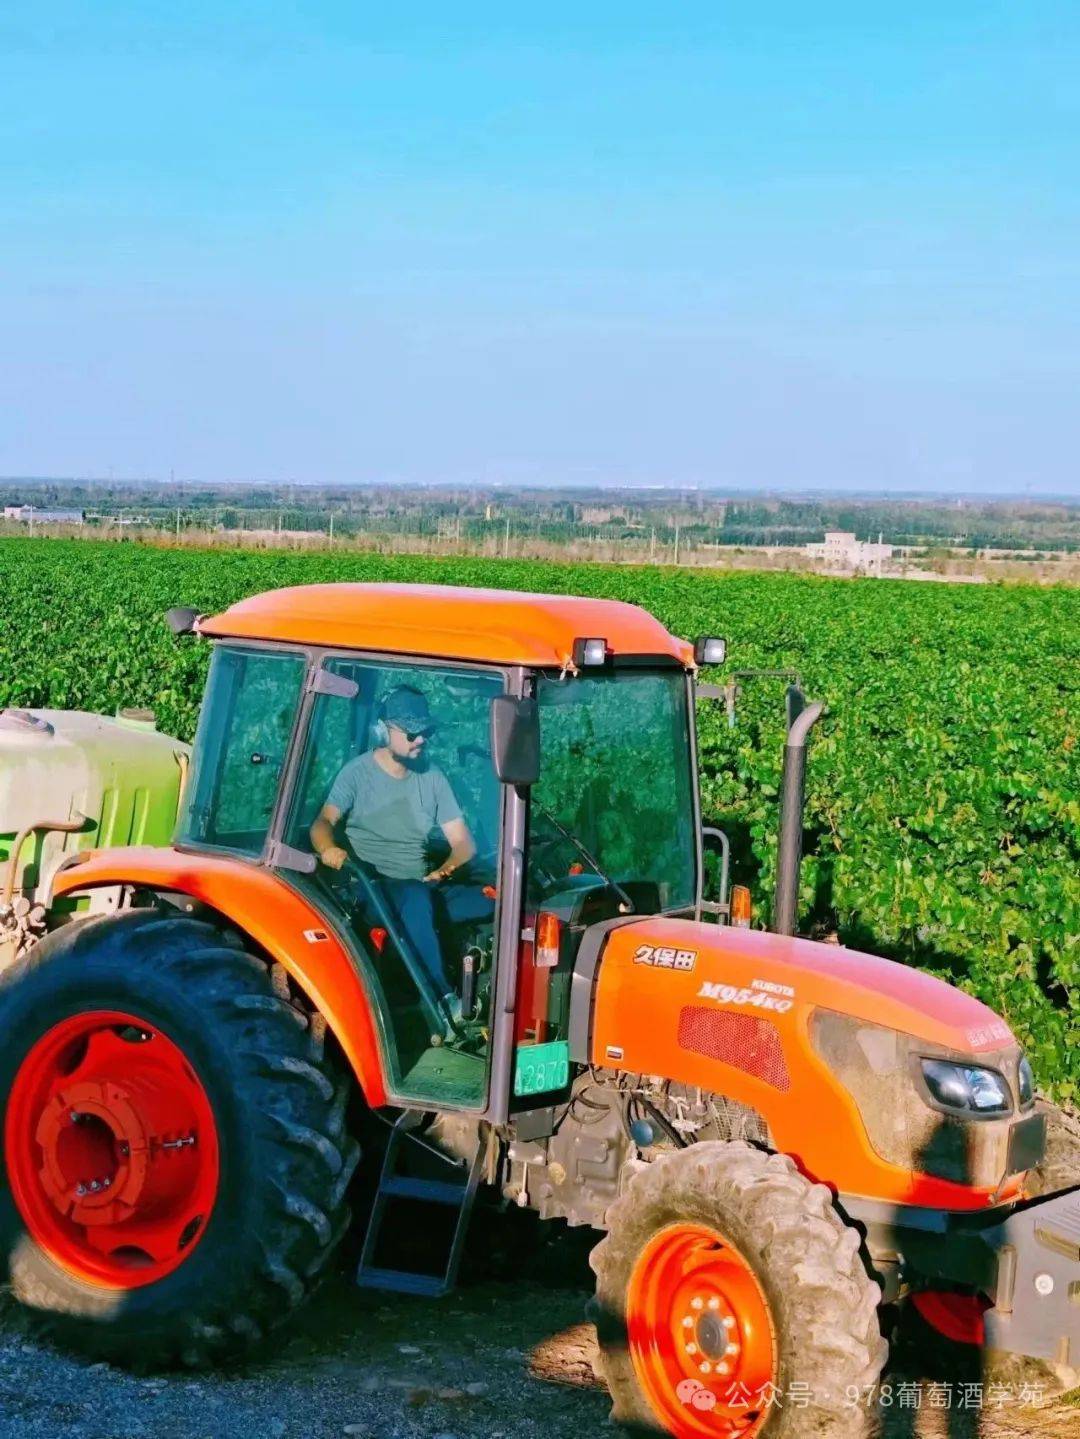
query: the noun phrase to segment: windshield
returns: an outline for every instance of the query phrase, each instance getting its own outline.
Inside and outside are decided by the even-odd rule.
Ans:
[[[642,912],[687,908],[695,902],[696,854],[686,678],[681,672],[620,671],[562,680],[541,677],[538,685],[542,754],[540,779],[532,792],[529,893],[537,903],[569,882],[583,886],[603,884],[583,855],[550,821],[548,814],[572,833],[612,881],[632,888],[635,909]]]

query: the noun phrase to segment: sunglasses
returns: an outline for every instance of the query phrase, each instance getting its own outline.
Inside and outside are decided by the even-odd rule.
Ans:
[[[426,738],[430,735],[430,730],[424,729],[412,731],[392,721],[390,722],[392,727],[398,730],[406,739],[408,743],[413,743],[418,738]]]

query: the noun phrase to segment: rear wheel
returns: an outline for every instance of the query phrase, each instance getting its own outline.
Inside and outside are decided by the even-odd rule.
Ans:
[[[825,1187],[809,1183],[785,1156],[768,1155],[742,1143],[705,1142],[658,1160],[639,1173],[609,1212],[609,1232],[591,1256],[597,1279],[597,1324],[602,1374],[613,1396],[612,1417],[637,1433],[670,1433],[685,1439],[776,1439],[780,1436],[859,1434],[887,1351],[875,1317],[880,1294],[862,1264],[857,1233],[842,1222]]]
[[[266,966],[226,931],[199,921],[142,911],[69,926],[32,950],[34,964],[0,992],[0,1091],[4,1096],[4,1174],[0,1194],[0,1239],[14,1296],[33,1317],[69,1346],[141,1367],[180,1361],[195,1364],[234,1355],[286,1317],[320,1277],[349,1220],[343,1196],[359,1152],[345,1130],[346,1077],[313,1045],[306,1016],[273,989]]]
[[[182,1263],[205,1231],[217,1197],[219,1166],[217,1126],[206,1092],[177,1044],[143,1017],[114,1010],[91,1010],[59,1020],[34,1043],[14,1078],[6,1117],[4,1150],[11,1195],[35,1242],[70,1273],[123,1290],[136,1288],[166,1276]]]

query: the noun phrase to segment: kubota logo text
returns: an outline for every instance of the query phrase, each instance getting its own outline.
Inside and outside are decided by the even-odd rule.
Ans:
[[[637,947],[634,956],[634,963],[681,971],[688,971],[694,968],[697,956],[696,950],[670,948],[643,944]]]
[[[788,986],[765,980],[752,980],[749,987],[738,987],[725,984],[704,982],[697,997],[720,1003],[755,1007],[783,1014],[792,1008],[794,1001],[794,990]]]

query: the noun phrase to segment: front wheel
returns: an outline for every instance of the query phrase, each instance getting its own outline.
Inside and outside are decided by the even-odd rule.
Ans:
[[[321,1275],[349,1219],[343,1195],[359,1153],[344,1129],[347,1082],[335,1063],[312,1046],[306,1016],[273,989],[266,966],[222,927],[143,911],[71,925],[32,950],[32,965],[0,991],[0,1093],[4,1098],[0,1240],[14,1298],[67,1346],[139,1367],[211,1361],[234,1355],[284,1318]]]
[[[873,1391],[888,1351],[876,1321],[880,1292],[862,1265],[859,1236],[840,1219],[825,1188],[805,1179],[786,1156],[767,1154],[742,1143],[703,1142],[654,1162],[636,1176],[609,1212],[609,1232],[590,1258],[597,1277],[596,1311],[601,1373],[613,1397],[612,1418],[639,1434],[668,1433],[684,1439],[790,1439],[800,1435],[854,1437],[866,1424]]]

